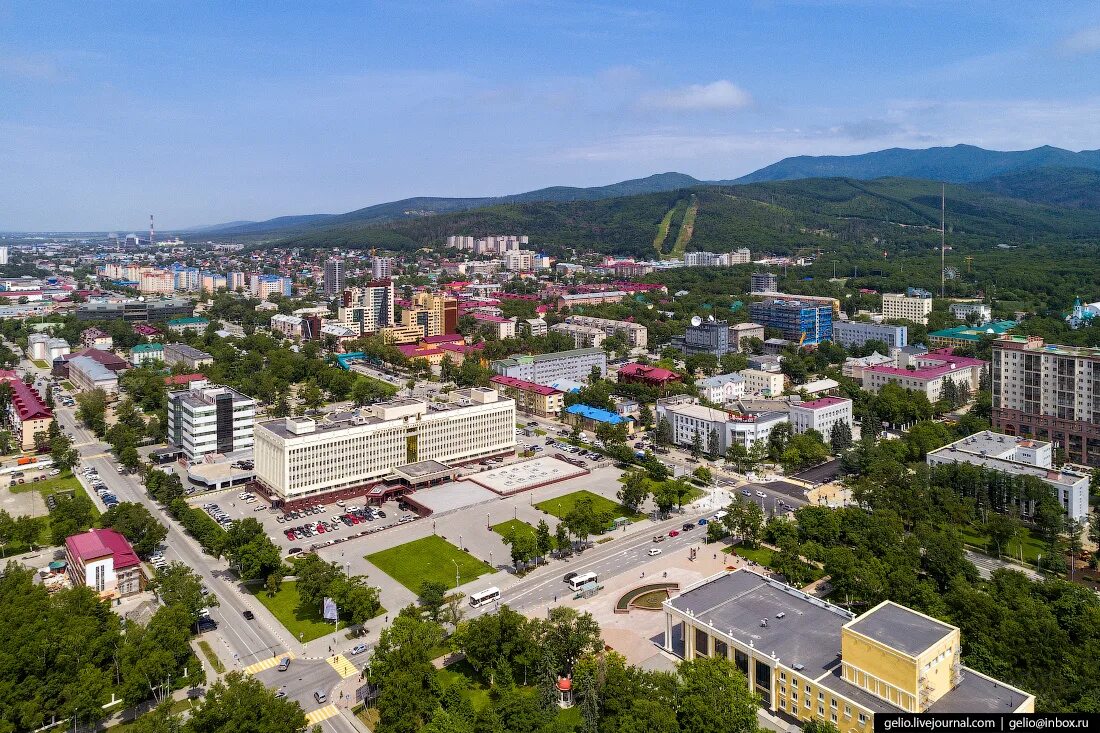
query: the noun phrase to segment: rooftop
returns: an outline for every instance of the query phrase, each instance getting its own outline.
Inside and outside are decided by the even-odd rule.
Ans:
[[[670,381],[680,379],[680,375],[673,371],[658,367],[631,362],[623,365],[619,368],[618,373],[620,376],[624,375],[654,381]]]
[[[177,385],[187,385],[194,381],[205,380],[207,378],[203,375],[198,373],[194,373],[190,374],[165,376],[165,383],[170,386]]]
[[[113,554],[114,560],[114,569],[118,570],[136,565],[140,562],[136,554],[124,536],[114,529],[92,529],[86,532],[68,537],[65,542],[70,555],[84,562],[93,561]]]
[[[497,375],[489,379],[493,383],[500,384],[509,387],[513,387],[522,391],[527,391],[546,396],[563,393],[561,390],[516,378]]]
[[[695,381],[696,387],[719,387],[732,382],[744,382],[744,377],[740,374],[735,372],[733,373],[721,374],[711,377]]]
[[[575,404],[564,409],[567,414],[578,415],[583,418],[612,425],[625,424],[633,421],[632,419],[624,417],[616,413],[582,404]]]
[[[157,343],[151,343],[147,344],[137,344],[131,348],[131,353],[144,353],[156,351],[161,351],[164,349],[164,345]]]
[[[853,618],[845,610],[747,570],[742,569],[718,577],[686,590],[666,603],[711,626],[716,632],[725,634],[757,649],[764,654],[773,654],[783,664],[793,669],[799,664],[809,670],[808,676],[815,677],[837,664],[841,645],[841,628]],[[766,618],[767,626],[761,625]]]
[[[935,337],[947,339],[958,339],[976,342],[986,335],[994,336],[1003,334],[1016,326],[1018,322],[1007,320],[1006,321],[992,322],[975,327],[967,326],[960,326],[936,331],[929,333],[929,337]]]
[[[851,399],[838,397],[825,397],[820,399],[793,404],[792,408],[815,410],[852,402]]]
[[[37,391],[23,382],[14,371],[6,370],[0,370],[0,382],[9,382],[12,394],[12,403],[21,421],[52,418],[53,414],[46,405]]]
[[[964,463],[1015,475],[1031,475],[1054,485],[1068,488],[1088,479],[1088,475],[1065,469],[1058,469],[1032,465],[1018,461],[963,450],[953,445],[934,450],[928,454],[929,460],[941,463]]]
[[[885,601],[846,625],[850,630],[913,657],[918,656],[945,637],[958,629],[890,601]]]
[[[601,355],[605,356],[605,352],[599,348],[581,348],[549,353],[530,355],[517,355],[494,362],[494,365],[511,366],[528,363],[536,363],[561,359],[576,358],[597,355]]]
[[[1089,358],[1100,359],[1100,347],[1080,347],[1050,344],[1046,344],[1042,338],[1038,337],[1010,335],[1002,335],[994,342],[995,346],[1014,348],[1025,348],[1030,351],[1037,351],[1042,353],[1079,358]]]
[[[117,379],[117,374],[113,371],[94,359],[84,355],[79,355],[68,360],[69,369],[75,368],[87,375],[93,381]]]

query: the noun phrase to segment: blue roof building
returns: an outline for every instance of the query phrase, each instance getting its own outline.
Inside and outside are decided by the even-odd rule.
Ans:
[[[582,429],[595,430],[597,426],[604,424],[613,426],[624,425],[628,434],[633,432],[634,426],[634,418],[625,417],[617,413],[582,404],[574,404],[564,409],[563,420],[569,424],[578,424]]]

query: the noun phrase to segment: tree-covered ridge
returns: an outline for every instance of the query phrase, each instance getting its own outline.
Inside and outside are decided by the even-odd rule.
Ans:
[[[448,235],[480,235],[503,231],[526,232],[539,247],[565,256],[590,251],[653,257],[655,245],[667,249],[682,215],[665,223],[668,214],[694,195],[699,205],[688,250],[724,252],[746,246],[756,251],[789,252],[801,249],[835,248],[838,243],[874,243],[891,248],[919,243],[927,248],[939,242],[940,183],[899,177],[869,181],[846,179],[811,179],[721,187],[709,186],[591,201],[512,203],[383,224],[344,223],[291,234],[277,243],[292,246],[378,247],[405,251],[442,244]],[[1053,240],[1100,241],[1100,212],[1038,204],[960,185],[949,185],[946,190],[950,241],[953,247],[984,249],[1000,244]],[[671,230],[662,242],[659,233],[667,225]]]

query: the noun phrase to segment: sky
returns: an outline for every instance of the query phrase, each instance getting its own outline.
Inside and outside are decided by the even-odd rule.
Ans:
[[[966,143],[1004,151],[1048,144],[1075,150],[1100,148],[1100,2],[741,0],[621,3],[604,0],[474,0],[447,2],[149,2],[65,3],[0,1],[0,230],[129,231],[145,229],[155,213],[159,230],[304,213],[335,213],[416,195],[465,196],[503,195],[554,185],[591,186],[673,170],[709,180],[734,178],[791,155],[852,154],[893,147],[919,148]]]

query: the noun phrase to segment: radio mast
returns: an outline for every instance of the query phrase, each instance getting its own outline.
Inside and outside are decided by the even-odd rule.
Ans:
[[[150,214],[149,244],[152,246],[155,244],[155,238],[154,219],[152,214]]]
[[[941,291],[940,295],[941,299],[945,297],[945,184],[941,184]]]

